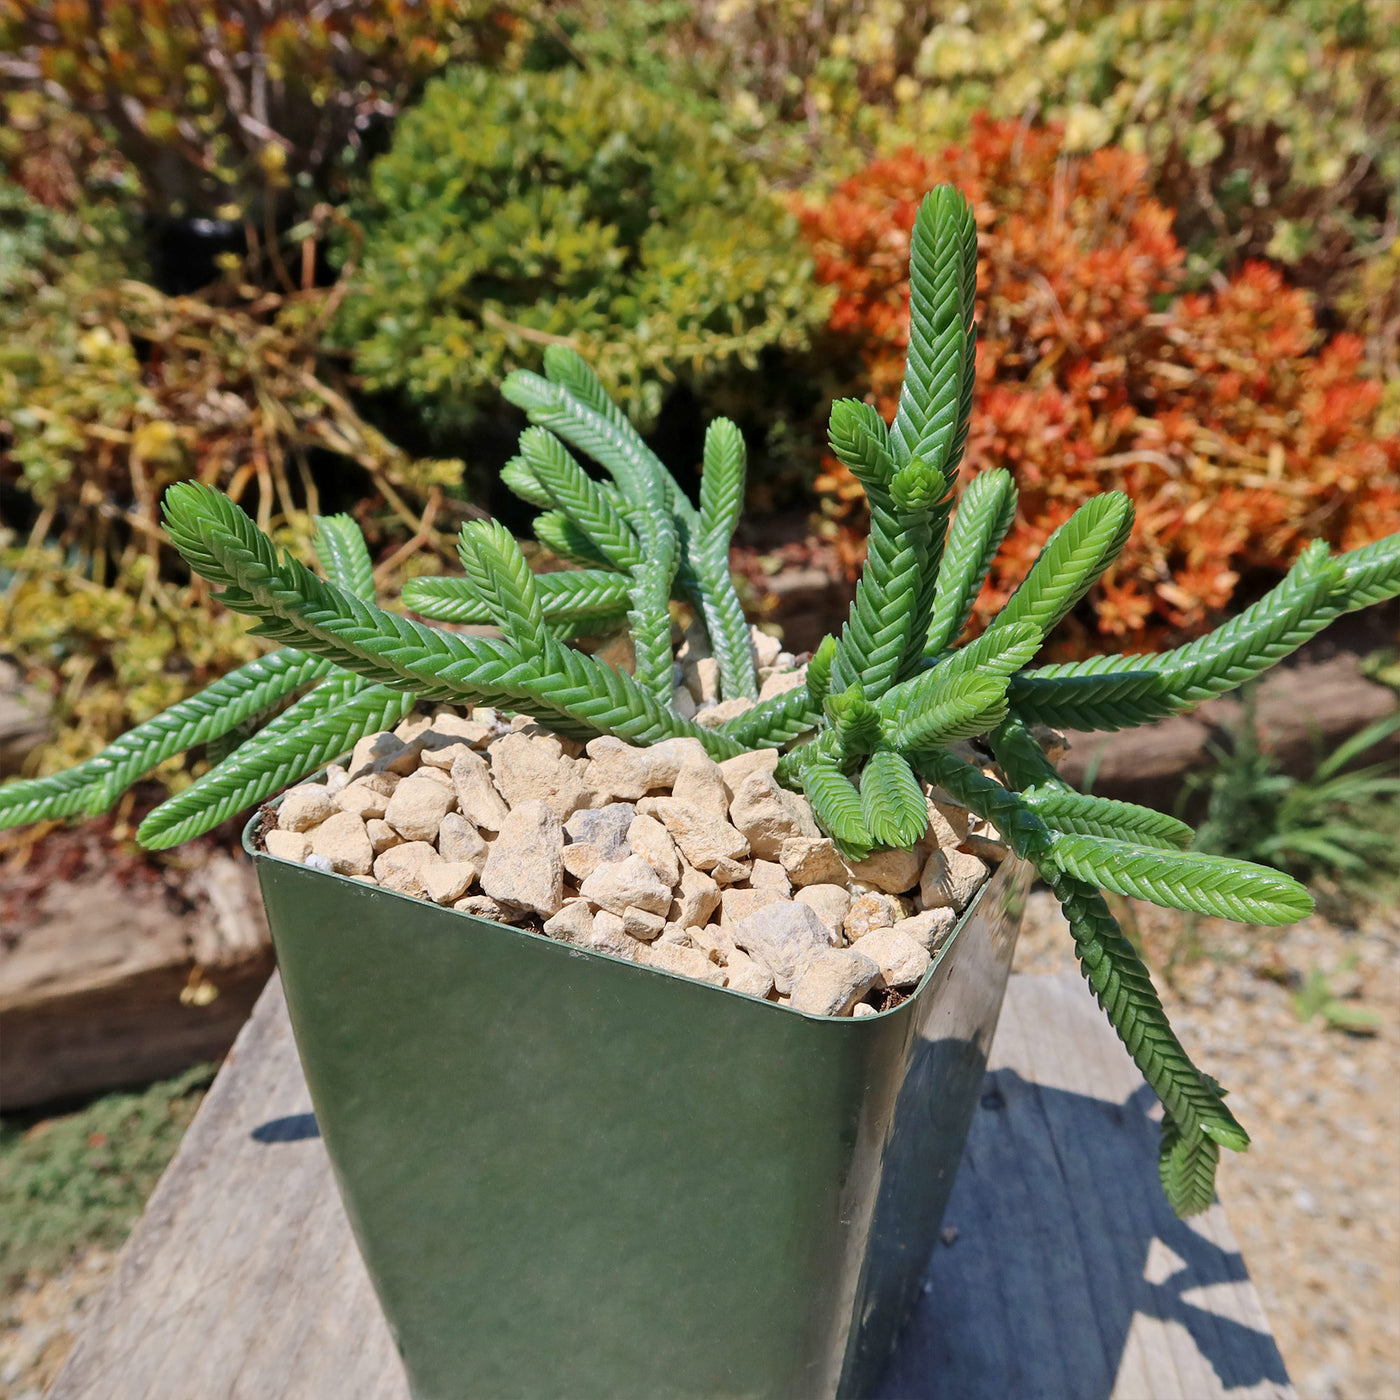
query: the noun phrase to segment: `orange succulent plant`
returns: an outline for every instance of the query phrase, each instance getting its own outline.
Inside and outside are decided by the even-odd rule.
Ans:
[[[1020,513],[978,606],[982,618],[1002,607],[1054,528],[1084,501],[1109,489],[1126,490],[1139,506],[1134,538],[1089,600],[1097,628],[1061,638],[1070,649],[1139,648],[1204,628],[1228,606],[1245,571],[1286,569],[1310,537],[1350,550],[1400,529],[1400,437],[1380,430],[1381,384],[1367,373],[1360,339],[1341,334],[1322,344],[1310,300],[1269,264],[1254,261],[1205,292],[1183,291],[1185,254],[1172,232],[1172,213],[1149,193],[1146,160],[1111,146],[1079,158],[1064,152],[1059,129],[977,119],[965,142],[928,155],[911,150],[872,163],[825,199],[798,208],[822,281],[839,288],[829,327],[859,341],[869,399],[892,418],[908,342],[908,241],[922,191],[944,180],[963,187],[974,206],[979,227],[977,396],[964,480],[983,467],[1008,466],[1020,485]],[[864,534],[861,487],[833,458],[816,482],[843,558],[857,568]]]

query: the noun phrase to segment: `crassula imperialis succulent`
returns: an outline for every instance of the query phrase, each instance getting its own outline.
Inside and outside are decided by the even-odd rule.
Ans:
[[[1134,518],[1130,500],[1113,491],[1089,501],[1055,532],[1016,593],[975,642],[954,646],[1017,506],[1009,474],[987,470],[967,486],[954,515],[952,487],[969,426],[974,351],[975,221],[959,192],[944,185],[923,201],[911,240],[912,319],[906,371],[892,426],[862,401],[837,401],[830,416],[831,451],[863,482],[872,513],[868,559],[845,626],[818,646],[801,685],[708,729],[674,709],[670,600],[688,601],[707,627],[725,699],[757,695],[748,628],[728,570],[728,545],[743,502],[746,454],[738,429],[720,418],[706,432],[699,505],[691,503],[577,354],[552,346],[542,375],[521,371],[506,380],[505,394],[532,419],[504,476],[514,492],[541,509],[537,537],[580,569],[536,577],[512,536],[495,522],[469,522],[460,537],[463,577],[414,580],[404,601],[436,620],[495,623],[500,637],[461,636],[376,607],[369,556],[358,530],[344,517],[321,520],[318,549],[325,579],[282,552],[227,497],[194,483],[172,486],[164,501],[168,531],[192,568],[281,647],[129,733],[99,756],[65,773],[0,788],[0,825],[101,811],[153,764],[194,744],[227,745],[288,697],[299,696],[188,788],[150,813],[137,834],[147,846],[166,847],[196,835],[344,754],[363,736],[393,725],[419,703],[487,705],[526,715],[572,739],[611,734],[641,745],[688,735],[721,760],[759,746],[780,749],[779,780],[806,793],[818,821],[848,857],[916,843],[928,825],[926,784],[939,787],[989,822],[1060,898],[1086,979],[1165,1109],[1160,1169],[1167,1196],[1183,1214],[1209,1205],[1220,1148],[1249,1144],[1216,1082],[1193,1065],[1171,1029],[1142,961],[1113,918],[1101,891],[1258,924],[1285,924],[1311,911],[1308,891],[1278,871],[1189,850],[1190,828],[1156,811],[1077,793],[1060,779],[1033,732],[1038,724],[1115,730],[1183,710],[1256,676],[1342,613],[1400,593],[1400,535],[1334,558],[1322,544],[1309,547],[1276,590],[1213,633],[1170,652],[1031,667],[1043,640],[1122,550]],[[625,620],[634,638],[635,670],[627,673],[567,642]],[[573,454],[589,456],[607,476],[592,477]]]

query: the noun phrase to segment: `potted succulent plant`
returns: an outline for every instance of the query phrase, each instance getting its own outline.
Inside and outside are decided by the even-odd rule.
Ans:
[[[1058,778],[1038,727],[1121,728],[1188,708],[1261,672],[1342,613],[1400,593],[1400,536],[1336,558],[1314,544],[1273,592],[1216,632],[1170,652],[1032,667],[1046,636],[1112,563],[1133,522],[1128,499],[1105,493],[1059,527],[1006,609],[972,643],[955,646],[1017,503],[1010,476],[989,471],[952,496],[972,398],[976,224],[957,191],[930,194],[913,229],[909,361],[894,425],[852,399],[832,406],[830,446],[867,489],[872,521],[868,560],[847,623],[796,672],[770,674],[760,697],[751,636],[728,572],[728,545],[745,493],[743,440],[724,419],[707,431],[699,504],[693,506],[576,356],[559,348],[505,387],[533,421],[504,477],[541,514],[538,538],[579,569],[535,576],[512,537],[489,521],[462,529],[463,577],[415,580],[404,601],[436,621],[495,623],[499,637],[465,636],[377,608],[364,541],[345,518],[320,521],[321,578],[282,552],[228,499],[194,484],[170,488],[166,525],[187,562],[281,648],[145,724],[78,769],[0,789],[0,825],[99,811],[156,762],[193,745],[221,742],[299,696],[140,827],[146,845],[174,845],[355,752],[249,824],[299,1049],[347,1209],[419,1396],[857,1395],[878,1375],[920,1279],[966,1132],[1014,943],[1018,895],[1034,872],[1060,897],[1087,981],[1165,1108],[1160,1179],[1179,1212],[1209,1205],[1220,1148],[1248,1145],[1217,1084],[1190,1062],[1100,890],[1256,923],[1286,923],[1310,911],[1308,892],[1278,872],[1188,850],[1190,829],[1155,811],[1078,794]],[[693,608],[714,687],[702,712],[677,684],[671,601]],[[837,869],[892,916],[866,930],[809,894]],[[503,726],[554,767],[506,803]],[[566,643],[626,617],[636,664],[623,670]],[[973,901],[949,893],[963,861],[1010,851]],[[398,729],[417,705],[475,707]],[[570,449],[594,459],[608,479],[590,477]]]

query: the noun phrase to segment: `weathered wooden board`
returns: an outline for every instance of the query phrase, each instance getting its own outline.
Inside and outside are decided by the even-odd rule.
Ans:
[[[946,1239],[932,1262],[927,1290],[879,1393],[891,1400],[1101,1400],[1201,1400],[1292,1396],[1277,1349],[1219,1205],[1189,1226],[1173,1219],[1154,1183],[1155,1137],[1146,1089],[1081,987],[1068,978],[1014,977],[981,1104],[947,1218]],[[402,1370],[347,1229],[298,1066],[279,985],[272,981],[121,1257],[116,1279],[50,1395],[52,1400],[408,1400]]]
[[[272,948],[251,863],[216,853],[184,887],[193,907],[174,915],[157,890],[142,886],[127,888],[109,873],[92,880],[55,881],[36,899],[35,920],[18,935],[17,945],[0,953],[0,1102],[6,1111],[148,1082],[225,1055],[246,1020],[273,966]]]

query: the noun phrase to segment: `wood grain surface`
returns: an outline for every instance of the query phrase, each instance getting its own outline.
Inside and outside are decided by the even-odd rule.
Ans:
[[[1070,978],[1013,976],[981,1101],[924,1294],[878,1393],[887,1400],[1211,1400],[1215,1397],[1291,1397],[1284,1367],[1220,1206],[1186,1224],[1173,1218],[1156,1185],[1152,1097],[1083,988]],[[61,1400],[409,1400],[404,1376],[339,1205],[295,1053],[279,983],[273,978],[123,1253],[115,1279],[49,1396]]]

